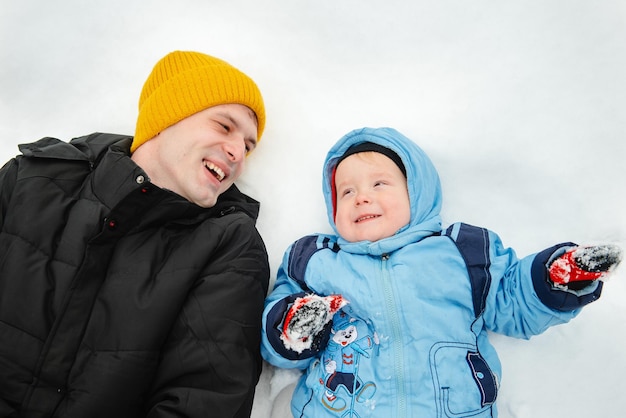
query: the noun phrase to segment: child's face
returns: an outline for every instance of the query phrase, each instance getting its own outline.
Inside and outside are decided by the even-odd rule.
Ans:
[[[352,155],[346,158],[338,165],[335,175],[335,181],[337,197],[335,223],[339,234],[348,241],[353,242],[366,240],[375,241],[394,235],[400,228],[408,224],[410,220],[410,206],[406,179],[396,164],[389,158],[382,154],[375,152],[365,152]]]

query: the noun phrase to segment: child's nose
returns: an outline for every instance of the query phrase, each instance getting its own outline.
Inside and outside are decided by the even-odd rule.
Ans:
[[[370,198],[369,194],[361,192],[359,192],[356,197],[356,204],[358,205],[368,203],[370,203]]]

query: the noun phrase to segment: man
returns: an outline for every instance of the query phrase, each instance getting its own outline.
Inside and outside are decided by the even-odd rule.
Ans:
[[[64,142],[49,137],[20,147],[22,154],[6,164],[0,172],[0,417],[249,417],[260,372],[260,320],[269,279],[267,252],[255,226],[259,203],[240,192],[234,184],[244,168],[246,155],[256,147],[265,126],[265,112],[261,93],[250,78],[226,62],[201,53],[176,51],[159,60],[145,83],[139,101],[139,113],[134,137],[98,133]]]

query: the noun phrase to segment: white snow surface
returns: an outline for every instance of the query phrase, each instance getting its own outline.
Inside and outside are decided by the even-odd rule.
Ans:
[[[626,3],[616,0],[528,0],[524,1],[450,0],[320,0],[138,1],[27,0],[2,2],[0,17],[0,154],[3,163],[18,152],[17,145],[51,135],[65,140],[97,131],[133,134],[140,88],[156,61],[171,50],[197,50],[223,58],[253,77],[264,93],[268,119],[265,132],[257,150],[248,159],[247,172],[237,184],[262,203],[258,227],[266,242],[274,276],[286,247],[300,236],[314,232],[329,232],[321,189],[321,167],[328,148],[341,136],[356,127],[392,126],[416,141],[430,154],[443,179],[445,223],[461,221],[494,229],[521,257],[562,241],[626,245]],[[626,269],[622,264],[605,284],[603,296],[567,325],[555,327],[527,341],[492,335],[504,367],[498,406],[501,418],[575,418],[624,416],[626,408]],[[252,417],[267,417],[279,389],[295,379],[294,372],[278,372],[266,365],[258,389]]]

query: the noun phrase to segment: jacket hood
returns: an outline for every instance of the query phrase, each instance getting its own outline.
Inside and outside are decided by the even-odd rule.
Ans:
[[[414,242],[441,231],[441,217],[442,193],[440,181],[437,171],[427,154],[414,142],[393,128],[362,128],[350,132],[341,138],[329,151],[325,160],[323,174],[323,190],[329,222],[337,235],[339,236],[334,219],[333,194],[332,183],[337,162],[350,146],[363,142],[370,142],[378,144],[393,150],[401,159],[406,169],[408,191],[411,210],[411,216],[409,224],[401,229],[393,236],[375,242],[365,241],[351,243],[339,237],[338,242],[342,249],[351,252],[378,255],[393,251],[405,245],[410,242]]]

